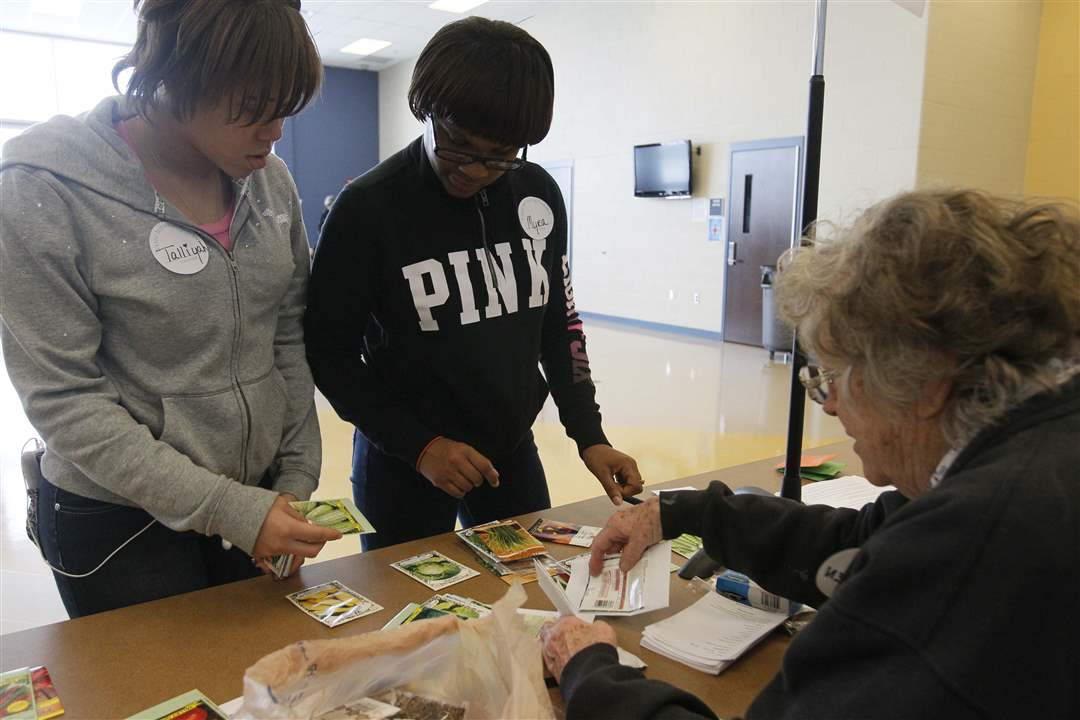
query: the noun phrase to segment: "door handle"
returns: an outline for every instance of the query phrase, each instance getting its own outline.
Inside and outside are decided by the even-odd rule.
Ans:
[[[728,266],[734,266],[738,262],[737,255],[737,243],[734,241],[728,241]]]

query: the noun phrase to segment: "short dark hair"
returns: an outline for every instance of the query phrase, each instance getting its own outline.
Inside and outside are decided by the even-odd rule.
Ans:
[[[181,121],[189,118],[200,103],[229,102],[231,122],[246,117],[252,122],[281,118],[297,113],[317,95],[322,79],[322,66],[318,51],[299,10],[299,0],[133,0],[138,17],[137,39],[131,51],[112,68],[113,83],[119,90],[118,77],[127,68],[134,69],[126,92],[137,112],[144,116],[161,103],[160,89],[165,89],[166,109]]]
[[[541,44],[525,31],[509,23],[477,17],[470,17],[446,25],[437,32],[426,45],[416,62],[408,95],[410,110],[422,122],[428,117],[447,120],[462,129],[490,140],[517,147],[539,143],[547,134],[551,125],[554,91],[554,73],[550,56]]]

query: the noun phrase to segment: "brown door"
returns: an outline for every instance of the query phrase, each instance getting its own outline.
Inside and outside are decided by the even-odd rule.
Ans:
[[[796,210],[801,147],[801,137],[777,140],[732,144],[730,165],[730,211],[728,215],[723,330],[723,340],[758,346],[762,345],[762,310],[761,265],[775,265],[780,255],[790,247],[795,230],[793,222]]]

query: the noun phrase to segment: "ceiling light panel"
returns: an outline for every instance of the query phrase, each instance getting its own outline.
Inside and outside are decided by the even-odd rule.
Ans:
[[[487,0],[438,0],[429,5],[428,8],[454,13],[464,13],[489,1]]]
[[[370,55],[384,49],[392,44],[390,41],[381,40],[366,38],[361,38],[342,48],[340,52],[361,56]]]

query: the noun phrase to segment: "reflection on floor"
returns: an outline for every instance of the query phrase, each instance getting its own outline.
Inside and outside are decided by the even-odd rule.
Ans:
[[[769,362],[767,353],[760,349],[593,320],[587,321],[590,357],[606,432],[613,445],[635,457],[647,483],[655,483],[783,453],[785,441],[790,373],[789,365]],[[19,448],[33,432],[0,365],[0,634],[67,619],[45,564],[25,535],[25,501],[19,466]],[[555,405],[549,400],[533,427],[555,506],[601,494],[600,485],[587,471],[560,425]],[[318,401],[324,448],[322,481],[316,497],[350,496],[351,427],[340,421],[322,398]],[[811,447],[844,438],[840,424],[809,403],[805,417],[805,447]],[[358,552],[357,540],[349,538],[328,545],[320,556],[320,561]]]

